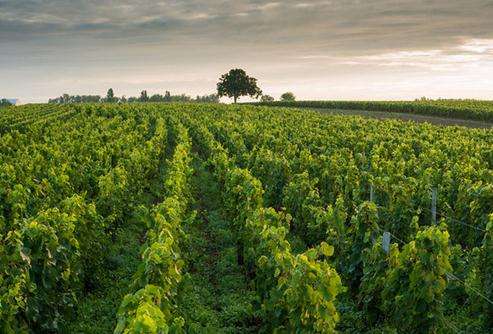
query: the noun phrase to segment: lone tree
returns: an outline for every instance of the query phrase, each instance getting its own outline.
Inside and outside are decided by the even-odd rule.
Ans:
[[[217,88],[219,97],[226,96],[234,99],[234,103],[237,103],[238,98],[241,96],[249,96],[253,98],[257,98],[261,96],[262,92],[257,85],[257,79],[248,76],[244,70],[240,69],[232,69],[226,74],[222,75],[218,84],[217,83]]]
[[[289,92],[287,92],[281,95],[281,101],[286,102],[291,102],[295,101],[295,97],[293,93]]]

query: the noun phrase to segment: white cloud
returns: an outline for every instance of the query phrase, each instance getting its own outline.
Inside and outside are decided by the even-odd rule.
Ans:
[[[212,15],[205,13],[196,13],[198,14],[193,14],[187,17],[187,19],[192,20],[202,20],[211,19],[217,16],[213,15]]]
[[[435,57],[443,52],[440,50],[417,50],[413,51],[400,51],[381,54],[359,57],[363,59],[373,60],[380,61],[378,60],[387,61],[391,60],[398,61],[403,61],[415,59],[422,59],[424,58]]]
[[[263,11],[270,10],[276,8],[280,6],[280,3],[278,2],[270,2],[262,5],[258,5],[256,8],[259,10]]]
[[[215,81],[218,75],[239,65],[263,82],[270,82],[284,89],[288,86],[294,90],[300,85],[320,92],[318,98],[328,98],[326,84],[341,85],[349,76],[354,80],[343,87],[351,87],[354,82],[361,82],[362,87],[381,79],[382,73],[388,74],[387,82],[402,82],[415,72],[423,76],[414,79],[417,87],[428,78],[453,75],[474,80],[470,85],[490,97],[492,84],[485,85],[479,78],[493,82],[493,7],[490,0],[469,0],[465,11],[463,0],[375,0],[369,1],[353,0],[119,0],[0,0],[0,66],[4,80],[0,81],[0,91],[12,96],[26,94],[20,98],[62,94],[66,91],[106,92],[106,82],[122,82],[120,89],[127,94],[148,87],[193,92],[193,88],[204,93],[215,89],[215,85],[203,82],[205,77]],[[443,91],[459,91],[464,84],[443,79]],[[186,84],[178,79],[168,82],[161,80],[185,73],[191,78]],[[57,86],[53,78],[69,78],[66,84]],[[382,87],[382,96],[389,91]],[[85,75],[89,72],[95,74],[90,78]],[[300,92],[300,98],[310,96]],[[39,85],[47,88],[38,92]],[[301,82],[310,73],[308,81]]]
[[[295,8],[307,8],[314,7],[318,4],[310,3],[299,3],[294,5]]]
[[[492,53],[493,51],[493,39],[473,39],[467,41],[458,48],[461,50],[466,51],[474,53]]]

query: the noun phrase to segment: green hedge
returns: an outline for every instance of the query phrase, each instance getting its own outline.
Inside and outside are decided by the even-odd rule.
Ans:
[[[424,101],[303,101],[283,102],[279,101],[273,102],[265,102],[255,103],[255,105],[260,105],[286,107],[332,109],[358,110],[406,113],[410,113],[451,118],[466,119],[482,121],[493,122],[493,101],[461,100],[426,100]]]

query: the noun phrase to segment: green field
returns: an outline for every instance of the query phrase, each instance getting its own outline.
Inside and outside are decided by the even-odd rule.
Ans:
[[[453,333],[492,333],[493,327],[493,130],[438,126],[317,113],[313,111],[243,105],[134,103],[128,104],[30,105],[0,109],[0,333]],[[462,102],[460,115],[483,120],[493,120],[493,108],[490,102]],[[456,102],[419,102],[411,104],[426,111],[459,115]],[[407,108],[404,102],[384,102],[391,109]]]
[[[467,100],[432,100],[424,99],[413,101],[294,101],[290,102],[282,101],[259,103],[259,105],[289,107],[327,109],[334,109],[357,110],[383,112],[403,113],[433,116],[447,118],[452,118],[474,120],[478,121],[493,122],[493,101]]]

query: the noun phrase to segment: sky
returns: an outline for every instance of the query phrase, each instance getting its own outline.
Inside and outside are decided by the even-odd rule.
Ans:
[[[111,86],[117,95],[136,96],[145,89],[151,94],[169,91],[176,94],[201,95],[214,93],[218,78],[232,68],[242,68],[255,77],[264,93],[278,98],[285,91],[292,91],[298,99],[377,100],[415,99],[424,96],[431,98],[462,98],[493,99],[493,0],[395,0],[267,1],[187,0],[179,1],[123,0],[0,0],[0,97],[18,98],[23,102],[44,102],[63,93],[104,95]]]

